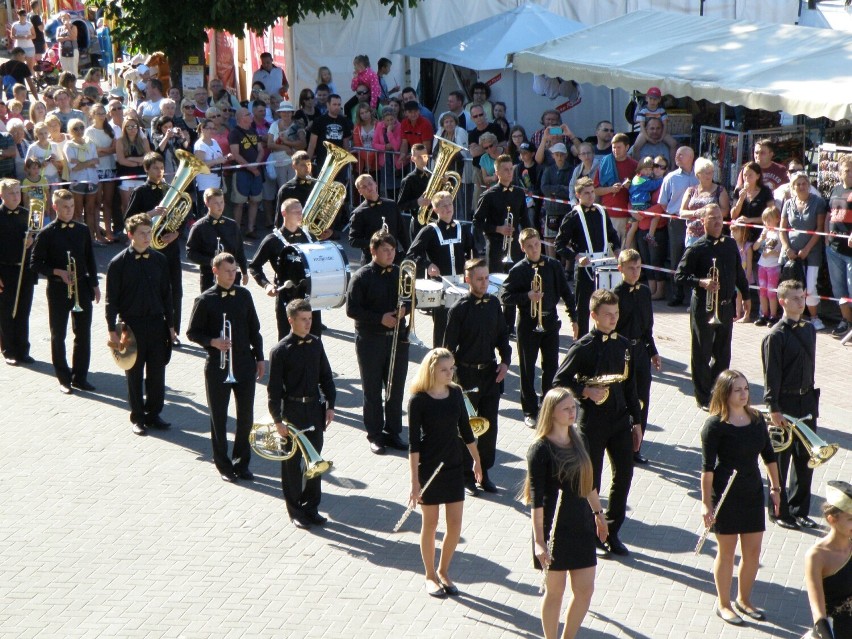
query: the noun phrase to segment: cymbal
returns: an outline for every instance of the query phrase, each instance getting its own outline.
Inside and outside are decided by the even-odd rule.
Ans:
[[[107,342],[116,363],[121,369],[126,371],[132,368],[135,364],[137,357],[138,348],[135,336],[131,328],[125,323],[120,321],[116,323],[116,332],[120,334],[120,339],[119,343],[111,341]]]

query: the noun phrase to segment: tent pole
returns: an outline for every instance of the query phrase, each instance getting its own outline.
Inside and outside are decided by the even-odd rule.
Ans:
[[[610,120],[613,124],[615,123],[614,106],[614,89],[610,89],[609,95],[610,109]]]
[[[411,18],[409,6],[407,2],[404,2],[402,7],[403,47],[408,47],[410,43],[409,34],[409,25]],[[403,71],[405,79],[404,86],[410,86],[412,83],[411,61],[410,56],[405,55],[403,59],[404,60]]]
[[[514,123],[518,123],[518,102],[517,98],[518,92],[517,85],[518,87],[518,72],[515,70],[512,71],[513,77],[513,107]]]
[[[726,104],[722,102],[720,112],[720,122],[719,126],[721,129],[725,129],[726,109]]]

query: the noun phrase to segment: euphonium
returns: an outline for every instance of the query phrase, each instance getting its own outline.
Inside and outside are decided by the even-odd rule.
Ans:
[[[422,196],[431,202],[432,197],[438,192],[444,190],[448,191],[454,199],[461,185],[461,177],[457,172],[447,170],[456,155],[465,148],[438,136],[434,138],[439,141],[437,152],[434,157],[434,164],[429,181]],[[432,212],[431,203],[419,207],[417,214],[418,223],[423,226],[429,223]]]
[[[70,251],[67,251],[67,265],[66,269],[69,277],[69,282],[67,286],[68,291],[67,296],[69,300],[74,299],[74,304],[71,311],[77,313],[82,312],[83,310],[79,303],[79,286],[76,262]]]
[[[290,459],[300,450],[305,461],[305,470],[304,475],[306,479],[311,479],[331,470],[334,462],[323,460],[304,433],[315,430],[315,426],[311,426],[300,431],[295,428],[293,424],[284,422],[290,433],[286,438],[281,436],[274,424],[253,424],[249,437],[250,448],[259,456],[272,461],[285,461]]]
[[[531,317],[538,320],[537,326],[533,330],[538,333],[545,332],[543,325],[543,296],[542,299],[531,303]],[[534,270],[534,275],[532,281],[532,293],[541,293],[543,290],[543,282],[538,270],[538,266]]]
[[[399,268],[397,318],[401,317],[402,309],[406,303],[410,303],[411,309],[409,316],[409,343],[418,346],[422,346],[422,342],[416,337],[414,325],[414,316],[416,300],[416,263],[412,260],[408,259],[402,261]],[[400,328],[402,321],[398,321],[394,328],[386,391],[386,401],[390,398],[392,390],[397,348]]]
[[[488,419],[477,415],[477,414],[473,406],[468,397],[468,393],[474,393],[479,392],[478,386],[467,390],[462,389],[462,391],[465,407],[468,414],[469,422],[474,435],[478,438],[488,431],[490,424]]]
[[[808,468],[815,468],[831,459],[839,449],[839,444],[828,444],[803,422],[812,419],[811,413],[799,419],[782,413],[782,426],[775,426],[771,421],[771,414],[767,411],[762,411],[768,426],[769,435],[774,451],[778,453],[788,449],[794,441],[794,436],[799,438],[809,457]]]
[[[604,395],[601,400],[595,402],[596,405],[601,405],[605,403],[609,396],[609,387],[610,385],[626,381],[629,375],[629,366],[630,356],[629,351],[625,350],[624,368],[622,373],[607,374],[594,376],[582,377],[578,377],[578,381],[587,386],[596,387],[602,387],[604,391]]]
[[[21,289],[27,261],[26,259],[27,243],[30,237],[38,233],[44,227],[44,212],[45,204],[43,200],[37,200],[31,198],[28,223],[28,227],[24,237],[20,268],[13,308],[12,317],[15,318],[18,310]]]
[[[345,198],[346,190],[344,185],[334,181],[335,176],[348,164],[357,162],[357,158],[346,150],[327,142],[323,142],[327,152],[326,157],[315,184],[303,208],[303,223],[314,236],[319,236],[331,227]]]
[[[705,308],[707,312],[714,313],[708,323],[713,326],[722,324],[718,316],[719,308],[719,288],[714,291],[706,290],[706,303]],[[711,267],[708,273],[708,277],[712,283],[719,284],[719,271],[716,265],[716,258],[713,258]]]
[[[180,162],[172,182],[168,187],[168,191],[159,206],[166,209],[166,213],[155,218],[152,233],[151,245],[158,250],[162,250],[167,244],[161,240],[163,235],[174,232],[179,232],[182,225],[192,208],[192,199],[184,192],[198,174],[210,174],[210,169],[206,164],[187,151],[179,149],[175,152]]]

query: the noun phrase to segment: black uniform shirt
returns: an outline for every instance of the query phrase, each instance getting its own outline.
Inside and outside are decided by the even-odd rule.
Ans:
[[[127,210],[125,214],[125,221],[133,215],[141,213],[148,213],[159,205],[165,196],[169,189],[169,185],[163,181],[156,185],[147,180],[143,185],[137,187],[132,191]],[[160,252],[167,256],[172,260],[180,260],[180,250],[179,241],[175,240],[164,247]],[[181,232],[186,222],[186,218],[180,228]]]
[[[310,397],[319,395],[317,390],[321,390],[327,402],[328,409],[334,409],[336,392],[331,368],[321,340],[314,335],[309,334],[302,338],[291,332],[274,347],[270,354],[270,371],[268,385],[268,406],[270,414],[277,423],[287,416],[283,414],[283,402],[288,397]]]
[[[513,185],[505,187],[498,183],[485,191],[481,197],[473,219],[474,228],[482,232],[492,244],[502,245],[505,237],[495,231],[496,227],[505,225],[509,210],[513,216],[513,229],[516,237],[519,228],[532,226],[531,221],[527,219],[526,197],[523,190]]]
[[[361,268],[352,276],[346,298],[346,315],[355,320],[355,328],[358,333],[382,333],[393,330],[380,323],[385,313],[394,312],[398,309],[398,295],[399,267],[395,265],[383,268],[373,261]],[[399,329],[402,336],[407,335],[405,328],[405,319]],[[403,305],[410,309],[410,304]]]
[[[196,222],[190,230],[186,245],[188,259],[201,267],[202,272],[212,273],[211,261],[215,258],[218,242],[220,242],[224,251],[234,256],[242,273],[247,273],[247,266],[243,240],[239,227],[234,220],[222,216],[217,220],[208,214]]]
[[[163,316],[168,326],[173,328],[173,310],[167,258],[156,251],[149,249],[140,254],[131,246],[118,254],[111,260],[107,269],[105,310],[108,330],[115,331],[116,320],[119,315],[124,319]]]
[[[275,272],[275,285],[279,286],[289,279],[285,262],[280,259],[287,244],[312,243],[313,239],[309,232],[301,227],[294,231],[289,231],[285,226],[267,235],[261,242],[252,260],[248,265],[249,272],[259,286],[265,287],[270,283],[264,271],[264,267],[267,263],[271,264]]]
[[[716,258],[716,267],[719,273],[719,301],[734,301],[738,289],[746,300],[749,295],[748,283],[735,240],[725,236],[717,238],[705,235],[686,250],[674,276],[675,281],[680,284],[686,284],[694,289],[698,298],[699,308],[704,308],[706,297],[706,289],[699,287],[699,280],[707,278],[713,263],[713,258]]]
[[[762,359],[764,374],[764,401],[773,413],[781,411],[780,402],[782,390],[787,392],[804,391],[813,388],[815,377],[816,333],[812,323],[801,320],[796,322],[785,316],[781,321],[776,324],[764,338],[762,344]]]
[[[402,256],[408,251],[411,241],[396,203],[391,199],[380,198],[374,202],[364,200],[352,213],[350,223],[349,242],[352,247],[361,249],[365,264],[371,260],[369,244],[373,234],[382,229],[383,221],[388,227],[388,231],[397,241],[397,262],[401,261]]]
[[[414,260],[418,267],[418,274],[422,277],[431,262],[438,267],[442,276],[458,275],[464,273],[464,262],[475,253],[473,236],[469,226],[463,225],[454,220],[449,224],[439,220],[422,228],[410,247],[407,257]]]
[[[510,269],[504,284],[502,299],[502,303],[506,305],[517,305],[523,317],[529,316],[531,303],[528,294],[531,290],[536,265],[542,280],[542,289],[543,293],[542,308],[544,314],[553,313],[555,318],[555,310],[560,298],[565,303],[567,312],[573,319],[576,315],[575,311],[576,305],[574,296],[570,289],[565,271],[558,261],[542,254],[539,261],[534,264],[526,256]]]
[[[653,336],[653,313],[650,289],[646,286],[638,283],[632,286],[623,281],[612,290],[618,297],[619,317],[615,331],[630,340],[637,340],[648,348],[648,354],[652,357],[658,354]]]
[[[96,263],[90,235],[86,225],[78,222],[61,223],[58,219],[49,224],[39,233],[33,246],[31,262],[32,268],[47,278],[49,282],[62,282],[61,278],[53,274],[54,269],[68,270],[68,251],[75,260],[78,283],[83,291],[84,286],[90,289],[96,288],[99,283]]]
[[[556,238],[556,253],[571,261],[578,253],[605,252],[608,247],[604,245],[603,228],[600,210],[595,206],[585,209],[579,205],[566,214],[563,219]],[[614,249],[620,247],[619,237],[609,217],[605,213],[603,217],[606,225],[607,241]],[[578,209],[582,209],[593,247],[588,247]]]
[[[457,363],[485,364],[494,360],[495,348],[500,356],[500,362],[508,366],[511,361],[511,352],[508,329],[499,300],[488,293],[479,299],[470,292],[465,295],[449,310],[445,340],[445,345],[455,356]]]
[[[24,239],[28,229],[29,219],[29,212],[22,205],[12,211],[3,204],[0,208],[0,266],[20,266],[24,245]]]
[[[280,227],[283,221],[282,218],[281,208],[284,201],[291,198],[295,198],[304,206],[316,182],[312,180],[295,177],[288,181],[279,189],[276,200],[276,207],[275,226]]]
[[[419,169],[415,169],[403,178],[397,200],[399,210],[410,213],[414,216],[419,208],[417,200],[423,196],[431,176],[427,173]]]

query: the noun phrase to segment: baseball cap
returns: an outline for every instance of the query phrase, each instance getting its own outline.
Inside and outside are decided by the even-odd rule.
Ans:
[[[535,150],[531,143],[527,142],[524,142],[519,145],[519,151],[525,151],[534,152]]]
[[[567,150],[566,145],[560,142],[553,145],[550,148],[551,153],[560,153],[567,154]]]
[[[662,97],[662,95],[661,90],[657,87],[652,87],[648,89],[646,93],[646,98],[647,96],[656,97]]]
[[[276,110],[276,112],[294,112],[295,110],[292,104],[288,102],[281,102],[279,106]]]

